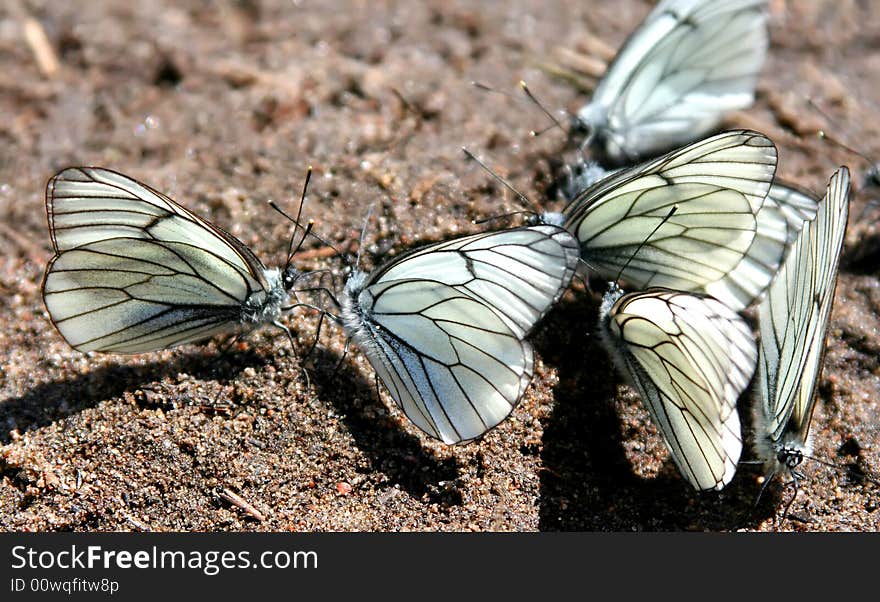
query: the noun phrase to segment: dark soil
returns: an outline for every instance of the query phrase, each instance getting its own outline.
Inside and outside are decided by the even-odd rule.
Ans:
[[[0,529],[14,530],[876,530],[880,522],[879,488],[858,478],[859,471],[880,471],[880,191],[860,184],[867,165],[815,136],[816,128],[826,129],[866,153],[880,158],[877,83],[880,79],[880,13],[866,2],[772,2],[772,44],[754,108],[731,117],[728,126],[757,128],[777,142],[782,177],[818,193],[838,164],[850,164],[856,175],[856,188],[813,428],[816,456],[845,468],[838,471],[811,461],[787,519],[781,514],[792,490],[773,485],[754,511],[762,470],[746,463],[721,494],[697,494],[680,478],[638,397],[614,373],[594,334],[599,296],[576,285],[538,331],[536,377],[513,416],[477,443],[450,448],[424,437],[377,390],[367,360],[354,349],[340,365],[345,337],[334,324],[324,327],[316,353],[301,361],[314,336],[315,315],[304,310],[289,316],[298,338],[294,351],[282,331],[263,329],[222,351],[222,341],[140,356],[83,355],[69,348],[50,324],[39,292],[43,271],[51,254],[44,209],[44,183],[67,165],[101,165],[135,176],[242,238],[268,265],[282,264],[292,228],[266,205],[271,198],[293,212],[308,164],[316,170],[305,212],[333,245],[353,251],[368,207],[374,213],[363,258],[368,267],[415,245],[482,229],[471,220],[520,209],[515,198],[462,156],[462,144],[480,154],[529,196],[545,205],[566,136],[557,129],[533,139],[528,130],[545,128],[547,119],[520,96],[520,78],[550,107],[576,110],[588,95],[541,65],[585,68],[570,55],[589,52],[592,39],[614,50],[650,8],[643,1],[401,2],[56,2],[32,0],[0,20],[0,315]],[[28,14],[42,27],[60,66],[40,65],[22,27]],[[311,240],[297,261],[300,268],[340,267],[325,247]],[[513,98],[476,90],[475,79],[510,93]],[[740,412],[749,425],[751,400],[745,398]],[[805,102],[809,96],[833,121]]]

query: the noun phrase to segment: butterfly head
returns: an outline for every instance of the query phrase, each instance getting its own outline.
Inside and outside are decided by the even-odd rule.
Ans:
[[[302,272],[289,263],[283,270],[281,274],[281,285],[285,291],[290,292],[303,274]]]
[[[368,274],[356,268],[351,271],[344,288],[344,296],[353,299],[355,299],[365,287]]]
[[[616,303],[624,294],[620,286],[615,280],[611,282],[609,282],[608,289],[603,297],[599,312],[600,318],[603,321],[608,319],[612,314],[612,309]]]
[[[545,212],[541,213],[530,213],[525,223],[530,226],[541,225],[549,225],[561,227],[564,227],[565,219],[565,215],[560,212]]]
[[[784,466],[790,470],[796,469],[803,461],[804,455],[802,450],[794,448],[781,447],[777,450],[776,459],[781,466]]]
[[[800,435],[791,431],[784,431],[779,439],[774,439],[772,434],[768,433],[761,437],[757,437],[755,442],[757,455],[764,460],[764,465],[768,480],[776,475],[788,475],[792,477],[798,477],[798,468],[803,462],[805,458],[811,458],[812,447],[809,441],[809,436],[805,442]],[[769,427],[765,425],[767,419],[758,417],[756,425],[759,431],[765,431]]]
[[[594,142],[597,132],[607,125],[608,118],[607,111],[603,106],[597,103],[590,103],[583,106],[572,119],[571,132],[576,135],[581,135],[585,137],[581,145],[582,148],[586,148]]]
[[[585,159],[581,156],[573,163],[565,165],[563,180],[560,184],[560,189],[566,201],[572,201],[609,173],[598,161]]]

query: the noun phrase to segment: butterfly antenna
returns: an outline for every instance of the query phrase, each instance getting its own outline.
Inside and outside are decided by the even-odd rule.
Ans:
[[[309,164],[302,190],[300,202],[295,223],[300,225],[301,221],[301,217],[307,193],[313,170],[312,166]],[[313,224],[311,219],[304,231],[303,235],[295,249],[293,249],[293,242],[294,238],[292,235],[289,247],[288,260],[287,265],[289,266],[295,254],[299,251],[308,235],[311,231]]]
[[[268,203],[271,207],[291,222],[295,224],[295,227],[303,228],[304,234],[302,238],[294,249],[293,244],[294,237],[291,237],[291,241],[289,245],[288,257],[287,262],[285,267],[289,267],[295,254],[300,250],[307,236],[310,236],[334,251],[335,255],[346,264],[350,263],[344,255],[331,243],[326,239],[313,231],[313,219],[305,226],[303,226],[283,210],[273,201],[269,199]]]
[[[308,235],[312,232],[314,222],[311,218],[304,229],[303,235],[295,248],[292,247],[293,239],[292,237],[289,247],[287,259],[285,266],[286,269],[291,265],[295,255],[300,251]]]
[[[880,184],[880,166],[874,160],[855,148],[841,140],[829,135],[825,130],[820,130],[816,132],[817,136],[842,149],[860,158],[870,166],[866,178],[876,184]],[[807,97],[807,103],[837,129],[842,132],[843,130],[837,120],[824,110],[811,98]]]
[[[289,257],[293,248],[295,237],[296,239],[296,233],[298,228],[306,229],[297,219],[292,217],[277,205],[272,199],[267,201],[270,206],[289,221],[294,224],[294,232],[290,239],[288,247],[288,257]]]
[[[296,218],[292,217],[282,209],[273,201],[269,199],[268,203],[271,207],[289,221],[294,224],[295,229],[288,246],[287,262],[285,268],[290,266],[295,255],[301,248],[308,236],[313,237],[321,243],[334,251],[335,255],[345,263],[348,263],[347,259],[334,245],[324,238],[313,231],[313,219],[305,227],[301,223],[301,215],[313,169],[310,165],[307,170],[306,178],[304,183],[299,207]],[[298,228],[302,228],[304,232],[298,244],[294,248],[294,242],[296,238],[296,233]]]
[[[553,123],[549,126],[541,130],[530,130],[530,136],[535,137],[558,127],[566,132],[566,127],[536,98],[530,90],[525,82],[521,80],[519,84],[528,98],[524,99],[480,82],[472,81],[471,85],[480,90],[501,95],[516,102],[521,102],[525,100],[538,107],[542,113],[548,117]]]
[[[812,456],[805,455],[804,458],[818,463],[825,466],[836,470],[840,472],[846,472],[855,474],[858,479],[862,479],[876,485],[880,485],[880,480],[870,476],[860,469],[858,473],[849,466],[844,466]]]
[[[293,218],[285,212],[272,200],[268,201],[271,207],[281,214],[284,217],[294,224],[294,231],[291,236],[288,247],[287,260],[285,265],[285,269],[290,267],[294,254],[300,249],[311,228],[311,222],[308,227],[301,226],[301,217],[308,187],[313,169],[311,165],[308,166],[296,218]],[[303,228],[304,232],[303,236],[299,243],[294,251],[294,243],[296,239],[296,235],[299,228]]]
[[[366,233],[373,210],[374,206],[375,205],[371,204],[368,210],[364,220],[361,232],[359,239],[358,249],[354,267],[359,269],[361,258],[361,253],[364,247],[364,242]]]
[[[495,172],[466,148],[462,147],[463,152],[467,155],[468,158],[476,162],[495,179],[505,187],[515,194],[535,215],[540,215],[541,211],[540,207],[517,189],[505,179]]]
[[[526,214],[531,215],[534,213],[530,210],[519,210],[521,211],[516,211],[505,214],[496,215],[491,217],[472,220],[472,223],[476,225],[481,225],[495,220],[507,218]]]
[[[618,273],[615,281],[619,281],[621,278],[623,273],[635,257],[654,235],[672,216],[678,210],[678,205],[673,205],[669,212],[666,215],[640,244],[632,255],[627,260]]]
[[[472,81],[471,84],[474,87],[482,91],[501,95],[516,102],[521,102],[522,99],[507,92],[500,90],[482,82]]]
[[[818,130],[816,134],[819,137],[840,148],[863,159],[867,164],[874,166],[873,160],[863,153],[839,139],[832,136],[823,130]]]
[[[530,131],[531,136],[536,137],[557,127],[564,132],[567,131],[560,121],[547,109],[545,105],[538,100],[537,97],[533,94],[524,80],[520,80],[519,85],[529,100],[543,112],[554,124],[539,131]]]

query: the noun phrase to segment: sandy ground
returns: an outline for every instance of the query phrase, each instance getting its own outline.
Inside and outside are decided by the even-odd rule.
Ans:
[[[294,352],[282,332],[265,328],[223,352],[218,343],[132,357],[80,354],[69,348],[47,320],[39,290],[44,267],[51,255],[44,210],[44,183],[66,165],[101,165],[133,175],[236,234],[270,266],[282,262],[291,230],[265,203],[272,198],[293,211],[307,164],[316,170],[305,212],[322,235],[344,249],[353,249],[367,208],[375,207],[363,260],[368,267],[415,244],[480,230],[471,220],[518,209],[517,201],[461,155],[462,144],[481,154],[532,198],[553,208],[552,176],[566,139],[557,129],[532,140],[527,132],[546,126],[546,119],[518,93],[517,82],[524,78],[549,107],[576,110],[588,95],[540,66],[547,63],[588,71],[607,58],[650,8],[643,1],[399,2],[152,2],[136,7],[118,0],[71,3],[34,0],[0,16],[0,234],[4,250],[0,268],[0,529],[19,530],[876,530],[880,523],[880,491],[852,475],[808,461],[801,491],[786,520],[779,513],[791,491],[775,486],[754,511],[760,468],[745,464],[722,494],[696,494],[681,480],[638,397],[617,378],[595,337],[598,296],[575,286],[535,336],[538,359],[533,384],[511,418],[478,442],[450,449],[423,436],[377,392],[367,360],[354,350],[334,374],[345,340],[335,325],[324,328],[317,351],[303,362],[299,358],[314,336],[315,316],[305,311],[289,316],[300,340]],[[813,136],[819,126],[879,158],[880,13],[856,0],[805,2],[772,1],[772,44],[756,105],[728,122],[770,134],[780,149],[780,175],[819,192],[833,170],[844,162],[854,168],[857,182],[813,431],[817,456],[845,467],[880,472],[880,239],[878,190],[860,184],[867,165]],[[297,261],[301,268],[339,267],[322,245],[311,241]],[[59,64],[24,38],[26,16],[37,20]],[[514,98],[475,90],[473,79],[507,90]],[[809,95],[833,118],[831,122],[804,102]],[[749,425],[751,399],[742,400],[741,413]]]

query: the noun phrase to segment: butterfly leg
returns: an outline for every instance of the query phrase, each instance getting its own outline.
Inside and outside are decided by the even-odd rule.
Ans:
[[[303,375],[306,387],[306,395],[308,396],[311,389],[311,381],[310,376],[307,369],[302,365],[300,369]]]
[[[337,373],[341,367],[343,362],[347,356],[349,348],[350,343],[350,339],[347,339],[344,346],[343,353],[339,360],[334,368],[333,372],[331,374],[331,378],[335,377]]]
[[[374,373],[374,380],[376,396],[377,400],[381,403],[381,397],[380,384],[378,374]]]
[[[231,337],[226,343],[222,344],[219,350],[220,354],[224,354],[228,353],[234,344],[242,337],[240,333]]]
[[[296,348],[295,347],[295,341],[291,331],[288,327],[279,321],[277,319],[271,323],[277,327],[284,331],[287,335],[291,344],[292,349]]]
[[[755,501],[753,506],[751,515],[753,516],[756,511],[764,493],[767,488],[773,480],[773,472],[766,476]]]
[[[320,315],[318,324],[316,330],[315,337],[307,352],[303,357],[303,359],[307,358],[313,352],[317,345],[320,335],[322,325],[325,317],[328,317],[338,323],[340,322],[339,317],[329,312],[322,308],[306,303],[296,303],[282,308],[283,312],[289,311],[298,307],[304,307],[317,311]],[[290,333],[288,329],[277,322],[274,323],[288,332],[289,337]],[[293,340],[291,336],[291,342],[293,345]]]
[[[302,356],[303,361],[310,356],[314,351],[318,343],[323,322],[326,312],[322,311],[321,310],[318,323],[316,327],[315,336],[313,340],[311,345],[305,355]]]
[[[339,309],[340,304],[337,298],[331,290],[325,287],[311,287],[309,288],[297,289],[296,293],[304,292],[308,292],[323,293],[327,295],[335,307]]]
[[[793,478],[792,483],[794,492],[791,498],[786,505],[782,516],[783,520],[787,519],[791,508],[799,492],[799,475],[796,471],[792,471],[792,476]]]

